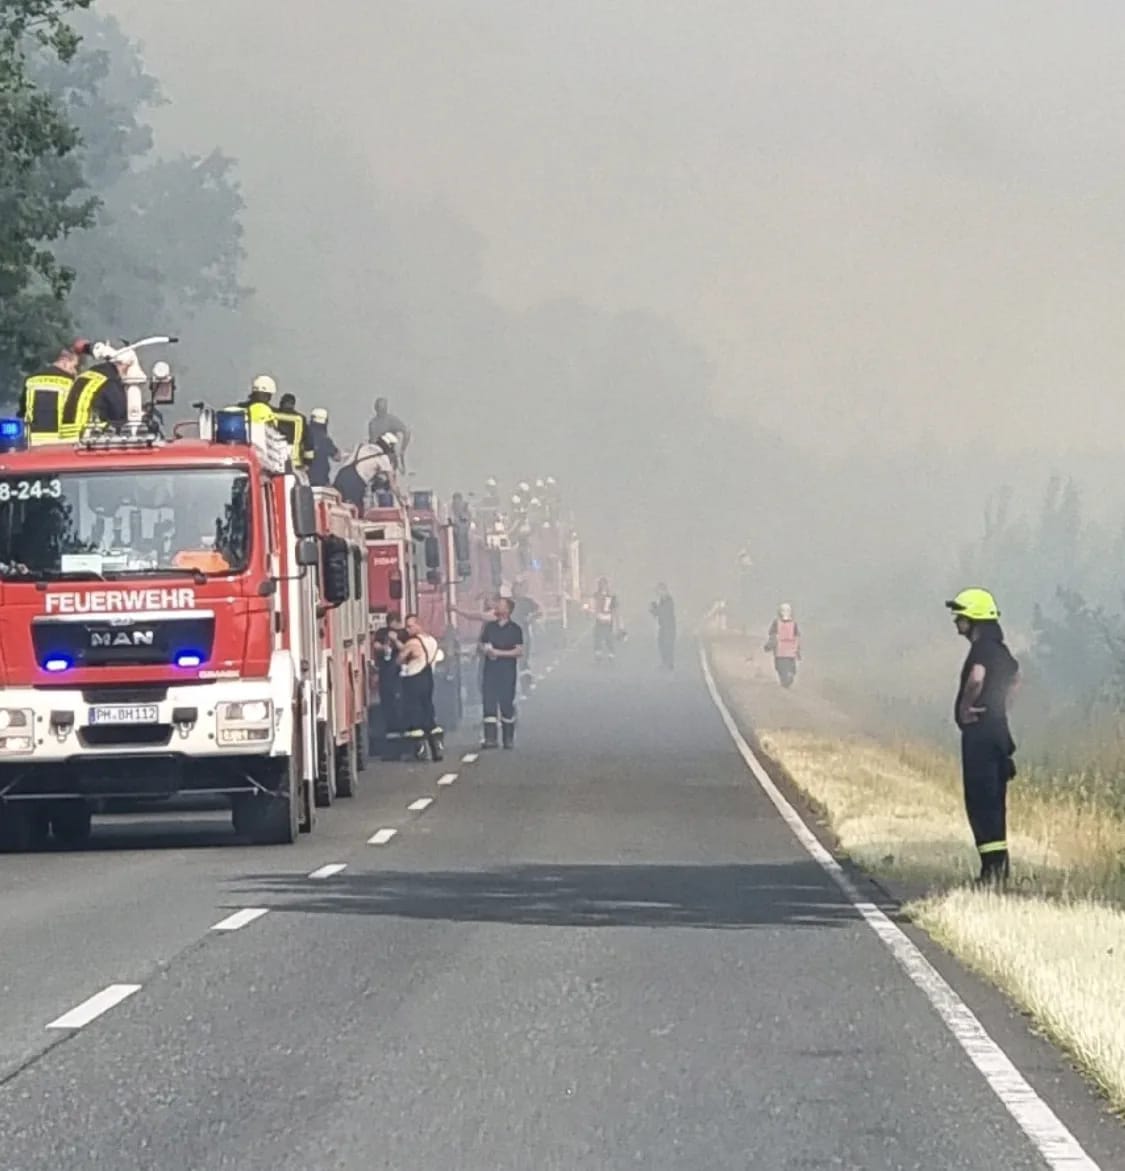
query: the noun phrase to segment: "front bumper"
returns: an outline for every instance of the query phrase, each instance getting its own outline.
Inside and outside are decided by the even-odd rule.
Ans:
[[[275,771],[268,765],[289,755],[294,738],[292,705],[277,703],[269,680],[233,680],[198,685],[120,689],[0,689],[0,799],[67,793],[75,795],[166,795],[180,791],[227,792],[269,784]],[[128,723],[92,721],[93,709],[130,709]]]

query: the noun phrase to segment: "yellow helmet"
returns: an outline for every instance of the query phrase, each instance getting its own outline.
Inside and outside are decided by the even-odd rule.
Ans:
[[[1000,615],[995,599],[991,593],[981,588],[969,588],[961,591],[953,600],[945,602],[946,607],[952,610],[956,617],[963,617],[971,621],[980,621],[997,620]]]

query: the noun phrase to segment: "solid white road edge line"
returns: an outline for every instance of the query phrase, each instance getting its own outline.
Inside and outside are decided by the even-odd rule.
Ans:
[[[425,810],[433,803],[434,799],[428,797],[417,799],[408,805],[408,810],[414,812],[420,812]]]
[[[368,839],[368,844],[377,846],[381,846],[390,842],[398,833],[397,829],[391,828],[384,828],[378,830],[372,837]]]
[[[462,756],[462,763],[469,764],[475,763],[479,758],[479,754],[475,753],[468,753]]]
[[[268,908],[245,908],[236,912],[214,925],[211,929],[217,931],[232,931],[241,929],[268,913]]]
[[[347,864],[343,863],[327,864],[311,872],[308,876],[311,879],[326,879],[340,873],[346,869]]]
[[[80,1029],[142,988],[140,984],[112,984],[47,1025],[47,1029]]]
[[[704,649],[699,651],[705,681],[712,700],[746,765],[802,846],[828,874],[888,949],[913,983],[922,991],[965,1053],[1053,1171],[1101,1171],[1045,1100],[1041,1099],[997,1043],[993,1041],[974,1014],[899,927],[875,905],[863,899],[838,862],[807,827],[799,815],[774,784],[745,739],[719,693]]]
[[[457,780],[458,774],[456,773],[447,773],[438,779],[437,784],[440,786],[448,786],[453,784]]]

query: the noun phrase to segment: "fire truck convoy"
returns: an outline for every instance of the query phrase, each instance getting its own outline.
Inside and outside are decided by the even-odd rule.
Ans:
[[[22,421],[0,418],[0,851],[35,849],[52,837],[61,845],[79,848],[90,838],[93,813],[183,795],[229,799],[235,833],[261,845],[291,843],[315,825],[316,809],[355,794],[371,745],[382,733],[372,636],[392,612],[417,612],[448,652],[436,671],[438,718],[450,729],[462,718],[477,627],[456,612],[459,589],[476,605],[516,571],[503,560],[515,543],[499,537],[504,517],[489,513],[487,525],[472,518],[458,496],[447,511],[430,491],[404,495],[397,486],[362,516],[332,489],[310,487],[282,434],[239,410],[201,411],[166,439],[149,415],[114,429],[88,428],[79,440],[29,446]],[[579,582],[574,532],[559,527],[536,535],[551,551],[531,559]]]

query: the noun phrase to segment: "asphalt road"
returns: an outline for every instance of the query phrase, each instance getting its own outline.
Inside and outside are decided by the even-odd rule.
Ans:
[[[91,851],[0,858],[0,1161],[3,1171],[158,1168],[162,1171],[373,1171],[532,1171],[587,1169],[1017,1169],[1047,1167],[926,1000],[760,792],[735,750],[691,662],[672,679],[655,673],[641,647],[625,662],[596,670],[575,656],[544,680],[522,711],[518,750],[461,762],[462,747],[443,765],[373,765],[358,798],[322,812],[316,832],[291,848],[252,848],[235,843],[222,815],[103,819]],[[989,991],[954,971],[959,988],[1104,1169],[1125,1167],[1121,1132],[1066,1069]],[[124,998],[82,1027],[47,1027],[91,997],[120,984]]]

